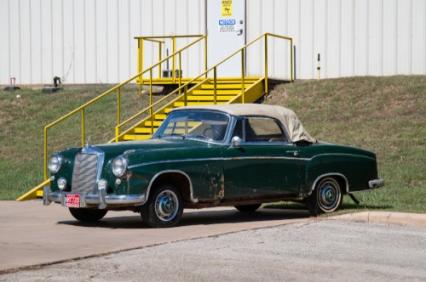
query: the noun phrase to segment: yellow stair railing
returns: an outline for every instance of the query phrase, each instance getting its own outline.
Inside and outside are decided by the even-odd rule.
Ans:
[[[240,54],[241,58],[241,74],[238,78],[242,91],[235,97],[231,99],[226,103],[242,102],[252,102],[261,95],[268,93],[268,78],[269,70],[268,61],[269,55],[268,42],[269,38],[278,38],[289,42],[290,46],[290,81],[294,81],[293,38],[269,33],[265,33],[239,49],[215,65],[207,69],[207,35],[197,35],[183,36],[178,35],[166,36],[137,37],[138,43],[138,73],[125,81],[115,86],[65,115],[50,123],[44,127],[44,144],[43,148],[44,160],[43,169],[44,181],[16,200],[26,200],[42,195],[41,189],[50,183],[47,170],[48,154],[48,134],[49,130],[71,117],[79,114],[81,124],[80,133],[81,143],[83,147],[86,137],[86,120],[85,113],[87,108],[97,103],[103,98],[115,94],[116,102],[116,116],[115,137],[108,142],[119,142],[123,136],[147,120],[151,119],[151,134],[154,134],[154,116],[177,101],[183,98],[184,106],[188,104],[188,95],[195,89],[208,82],[213,82],[213,104],[217,103],[218,84],[224,78],[218,78],[217,69],[226,62]],[[149,106],[122,122],[121,117],[121,91],[122,87],[134,81],[140,87],[149,85]],[[176,67],[182,71],[182,53],[199,42],[204,42],[204,57],[205,71],[193,78],[183,80],[181,73],[176,78]],[[263,76],[254,78],[246,76],[247,60],[246,56],[248,47],[264,39],[263,58],[264,56]],[[161,65],[172,58],[172,82],[177,84],[177,88],[157,101],[153,102],[153,85],[162,83],[161,78]],[[159,61],[146,69],[143,66],[144,50],[143,46],[145,41],[150,41],[159,44]],[[173,54],[161,59],[161,52],[163,40],[172,38]],[[185,37],[197,38],[180,49],[176,51],[176,39]],[[153,72],[157,67],[159,76],[156,82],[154,81]],[[263,88],[258,88],[263,81]],[[135,119],[139,121],[130,125]],[[123,130],[124,126],[128,128]]]
[[[237,96],[226,103],[233,103],[238,102],[245,103],[247,93],[264,80],[264,84],[263,94],[269,93],[268,84],[268,54],[268,38],[276,38],[288,41],[290,46],[290,53],[289,57],[290,65],[290,81],[294,81],[293,39],[290,37],[269,33],[265,33],[250,42],[234,52],[213,66],[203,72],[196,77],[181,85],[176,89],[154,103],[150,103],[150,105],[116,126],[115,131],[115,137],[109,142],[117,142],[123,139],[123,137],[139,125],[149,120],[151,125],[151,134],[154,134],[154,117],[175,102],[183,98],[185,107],[188,103],[188,98],[189,93],[204,83],[213,81],[214,97],[214,104],[217,104],[217,86],[218,82],[217,71],[218,67],[222,65],[239,54],[241,55],[241,73],[239,78],[239,82],[241,86],[241,93]],[[263,76],[253,83],[250,87],[246,89],[246,73],[247,59],[246,54],[248,48],[260,40],[264,39],[264,64],[263,68],[264,72]],[[139,120],[123,131],[122,128],[138,118]],[[176,51],[178,58],[181,58],[181,51]],[[208,76],[212,72],[212,79]],[[249,99],[249,102],[253,102],[253,99]],[[142,120],[140,120],[144,114],[145,116]],[[153,109],[158,106],[158,109]]]
[[[18,201],[26,200],[36,198],[42,195],[42,188],[50,183],[47,166],[48,162],[48,148],[49,130],[76,115],[80,115],[80,130],[81,146],[84,146],[86,138],[86,109],[99,102],[104,98],[115,94],[116,102],[116,125],[121,124],[121,91],[123,87],[135,81],[139,88],[139,94],[141,91],[143,85],[149,85],[149,98],[150,104],[153,104],[153,72],[155,68],[161,68],[161,64],[172,58],[173,62],[178,53],[179,55],[179,64],[181,64],[181,57],[182,53],[198,43],[207,41],[207,35],[189,35],[188,38],[197,38],[170,55],[162,59],[158,62],[143,70],[125,81],[120,83],[80,106],[45,126],[43,130],[44,141],[43,144],[43,174],[44,180],[31,190],[17,198]],[[176,38],[184,38],[184,35],[173,35],[168,37],[173,38],[173,42],[176,42]],[[149,80],[145,81],[142,76],[149,74]],[[204,53],[204,58],[207,58],[207,51],[205,48]],[[149,38],[150,41],[157,42],[154,38]],[[181,83],[181,79],[179,79],[179,86]],[[203,46],[207,46],[205,42]],[[165,36],[161,38],[168,38]]]

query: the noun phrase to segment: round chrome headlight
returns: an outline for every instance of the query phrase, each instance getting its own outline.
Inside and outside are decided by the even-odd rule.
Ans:
[[[120,156],[116,158],[115,158],[112,163],[112,170],[113,174],[117,177],[119,177],[123,176],[126,171],[127,167],[127,161],[124,157]]]
[[[66,179],[61,177],[61,178],[58,179],[57,183],[58,187],[60,190],[64,190],[66,187],[67,183]]]
[[[62,164],[63,159],[62,158],[62,157],[58,155],[55,155],[51,157],[48,164],[48,168],[51,173],[54,174],[58,172]]]

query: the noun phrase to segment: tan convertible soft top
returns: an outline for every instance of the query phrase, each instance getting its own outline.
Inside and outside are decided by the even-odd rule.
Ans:
[[[173,111],[188,109],[195,109],[216,110],[225,112],[235,116],[263,116],[272,117],[280,121],[285,127],[287,131],[292,142],[305,141],[312,143],[316,143],[316,139],[310,136],[308,132],[304,128],[302,124],[295,113],[291,110],[287,108],[281,106],[260,104],[230,104],[226,105],[197,106],[191,106],[183,107],[176,109]]]

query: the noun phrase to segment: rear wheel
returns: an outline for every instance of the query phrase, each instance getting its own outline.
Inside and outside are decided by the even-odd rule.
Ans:
[[[246,213],[250,212],[254,212],[262,205],[260,204],[252,204],[250,205],[239,205],[235,206],[236,209],[241,212],[246,212]]]
[[[340,207],[342,200],[342,195],[341,188],[339,182],[335,179],[331,177],[327,177],[320,180],[312,193],[305,201],[306,204],[309,210],[312,215],[318,215],[324,213],[328,213],[332,212],[336,210]]]
[[[72,216],[76,219],[82,222],[94,222],[98,221],[103,218],[106,214],[107,210],[94,209],[84,208],[69,208],[69,210]]]
[[[179,191],[174,186],[170,185],[162,185],[151,195],[147,203],[142,206],[141,213],[142,220],[150,227],[169,227],[174,226],[178,224],[182,216],[183,212],[183,202],[182,197]]]

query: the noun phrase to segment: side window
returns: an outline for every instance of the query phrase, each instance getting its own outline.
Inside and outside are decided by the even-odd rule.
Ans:
[[[275,119],[270,118],[258,117],[246,117],[245,132],[246,136],[245,137],[245,142],[283,142],[287,141],[283,131]]]

